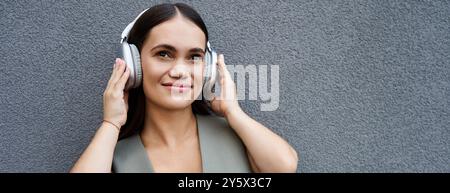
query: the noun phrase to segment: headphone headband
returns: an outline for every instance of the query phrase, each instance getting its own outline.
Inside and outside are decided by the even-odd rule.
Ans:
[[[127,25],[127,26],[123,31],[121,35],[121,42],[119,43],[122,43],[126,41],[127,41],[129,34],[135,23],[149,8],[146,9],[139,14],[132,22]]]
[[[121,39],[120,43],[126,42],[128,39],[129,34],[132,29],[133,28],[135,23],[149,8],[148,8],[143,11],[130,23],[127,26],[123,31],[121,35]],[[208,51],[212,51],[209,41],[207,41],[207,47]]]

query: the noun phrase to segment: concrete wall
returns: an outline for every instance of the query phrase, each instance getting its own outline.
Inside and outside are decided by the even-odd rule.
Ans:
[[[444,1],[260,1],[206,1],[186,1],[201,13],[210,31],[211,42],[217,50],[225,54],[227,64],[280,65],[280,102],[277,112],[260,112],[261,101],[240,101],[244,110],[285,138],[295,147],[301,157],[297,172],[450,172],[450,1]],[[0,172],[67,172],[89,142],[102,119],[102,94],[110,74],[121,31],[142,10],[161,1],[86,0],[80,1],[23,0],[19,1],[0,1],[0,36],[2,59],[0,67]]]

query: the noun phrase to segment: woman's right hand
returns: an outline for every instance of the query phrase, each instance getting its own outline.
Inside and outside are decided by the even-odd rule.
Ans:
[[[125,62],[121,59],[117,58],[115,62],[114,68],[111,76],[107,86],[103,94],[103,119],[107,121],[111,122],[120,128],[122,126],[126,123],[127,118],[128,104],[128,92],[124,91],[124,88],[130,74],[130,70],[126,66]]]

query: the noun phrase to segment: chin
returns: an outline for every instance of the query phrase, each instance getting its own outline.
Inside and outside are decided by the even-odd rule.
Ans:
[[[189,100],[181,98],[175,97],[167,97],[161,101],[161,106],[165,107],[165,108],[173,110],[177,110],[184,109],[190,107],[190,105],[195,101],[193,100]]]
[[[156,86],[158,87],[144,89],[144,91],[145,95],[151,99],[152,103],[153,103],[161,107],[172,110],[179,110],[187,108],[189,108],[191,105],[195,100],[194,96],[199,96],[201,93],[201,89],[188,89],[184,92],[176,92],[179,90],[173,90],[166,88],[168,87],[164,87]],[[146,92],[150,90],[152,90],[152,92]],[[200,87],[196,87],[194,88],[198,88]],[[196,93],[198,94],[193,94]]]

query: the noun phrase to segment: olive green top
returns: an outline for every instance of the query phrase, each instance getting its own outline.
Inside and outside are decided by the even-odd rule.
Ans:
[[[208,116],[196,115],[201,154],[203,172],[208,173],[249,173],[251,170],[245,147],[241,140],[236,134],[225,119],[217,116]],[[112,171],[119,173],[152,173],[154,172],[146,150],[142,142],[139,134],[134,135],[119,141],[116,146],[113,158],[113,162]]]

